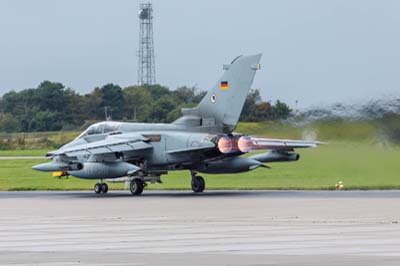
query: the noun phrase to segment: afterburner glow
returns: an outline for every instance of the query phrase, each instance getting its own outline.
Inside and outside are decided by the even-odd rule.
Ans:
[[[251,138],[247,136],[241,136],[238,141],[238,148],[241,152],[246,153],[251,151],[253,146]]]
[[[233,148],[233,142],[231,138],[224,136],[225,137],[221,137],[218,141],[218,148],[220,152],[225,154],[228,153],[232,152]]]

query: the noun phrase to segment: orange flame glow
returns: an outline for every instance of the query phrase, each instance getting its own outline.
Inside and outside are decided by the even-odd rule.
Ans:
[[[230,153],[232,151],[233,147],[232,139],[231,139],[228,137],[221,137],[218,141],[218,148],[220,152],[226,154],[226,153]]]
[[[238,147],[241,152],[246,153],[251,151],[253,147],[253,144],[251,138],[247,136],[243,136],[239,138],[238,143]]]

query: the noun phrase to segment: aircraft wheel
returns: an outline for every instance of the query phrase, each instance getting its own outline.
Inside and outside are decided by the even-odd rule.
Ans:
[[[205,181],[203,177],[201,176],[194,176],[192,179],[192,184],[191,182],[192,189],[194,192],[199,193],[204,191],[205,187]]]
[[[105,194],[106,193],[108,192],[108,185],[106,183],[102,183],[104,184],[101,184],[101,192]]]
[[[133,195],[140,195],[143,191],[144,186],[142,181],[136,178],[132,180],[130,184],[130,190]]]
[[[94,191],[97,195],[98,194],[102,192],[102,184],[98,183],[96,183],[94,187]]]

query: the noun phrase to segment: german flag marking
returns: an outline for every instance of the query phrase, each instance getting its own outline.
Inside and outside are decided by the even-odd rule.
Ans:
[[[222,89],[220,90],[228,90],[229,88],[228,82],[226,81],[222,81],[221,84],[220,88]]]

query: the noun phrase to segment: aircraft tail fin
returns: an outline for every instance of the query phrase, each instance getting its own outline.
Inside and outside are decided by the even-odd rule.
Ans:
[[[215,119],[215,123],[218,124],[223,125],[224,131],[232,132],[235,129],[244,105],[245,100],[252,84],[256,70],[260,69],[260,64],[259,64],[262,54],[255,54],[257,55],[241,56],[234,59],[230,65],[224,65],[224,73],[213,88],[209,91],[199,104],[196,109],[203,119]]]

